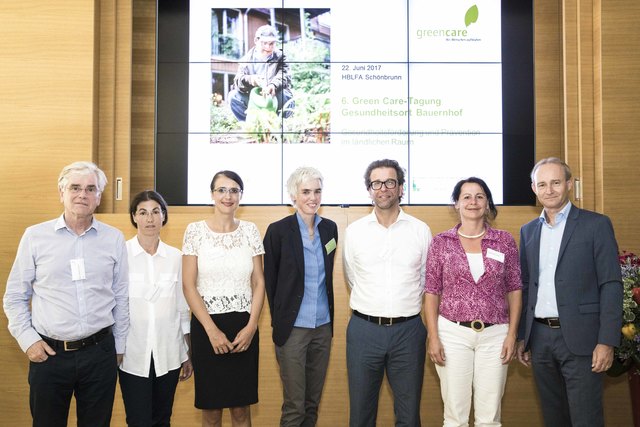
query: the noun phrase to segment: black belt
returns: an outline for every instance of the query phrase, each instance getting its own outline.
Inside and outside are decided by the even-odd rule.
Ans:
[[[419,314],[414,315],[406,317],[396,317],[392,318],[384,317],[371,316],[361,313],[356,310],[352,310],[354,315],[370,322],[375,323],[381,326],[390,326],[395,324],[404,322],[410,320],[419,316]]]
[[[539,323],[543,324],[553,329],[557,329],[561,327],[560,325],[560,321],[558,317],[550,317],[548,318],[534,318],[535,321]]]
[[[461,322],[455,321],[458,325],[470,328],[476,332],[480,332],[486,328],[494,325],[496,324],[490,323],[486,323],[481,320],[475,320],[471,321],[467,321]]]
[[[42,335],[41,336],[44,341],[55,350],[74,351],[98,344],[100,342],[106,337],[111,334],[111,326],[102,329],[94,334],[79,340],[71,341],[65,341],[53,339]]]

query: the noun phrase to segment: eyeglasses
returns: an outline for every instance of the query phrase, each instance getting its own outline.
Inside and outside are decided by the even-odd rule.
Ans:
[[[226,195],[227,193],[231,195],[232,196],[237,196],[241,194],[242,194],[243,190],[239,188],[232,187],[232,188],[221,187],[213,189],[213,192],[216,193],[221,196]]]
[[[151,211],[142,210],[137,212],[136,215],[145,218],[154,217],[154,218],[158,217],[162,215],[162,211],[157,209],[155,209]]]
[[[87,193],[87,195],[95,195],[99,193],[99,191],[97,187],[93,185],[89,185],[89,186],[83,188],[81,185],[76,184],[72,184],[67,187],[68,191],[72,194],[76,195],[82,193],[83,191]]]
[[[389,179],[385,181],[378,181],[380,180],[373,181],[371,182],[369,188],[375,190],[379,190],[381,189],[383,185],[388,189],[395,189],[398,183],[395,179]]]

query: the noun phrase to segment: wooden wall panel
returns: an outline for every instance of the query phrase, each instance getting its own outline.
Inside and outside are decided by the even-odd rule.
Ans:
[[[0,3],[0,140],[3,149],[0,158],[0,291],[3,296],[6,280],[14,258],[17,245],[25,227],[61,214],[61,207],[57,190],[57,177],[62,167],[75,160],[94,158],[94,2],[84,0],[63,0],[57,1],[29,0],[25,1],[4,1]],[[7,330],[7,320],[3,313],[0,317],[0,353],[2,381],[0,385],[0,424],[20,426],[31,425],[28,405],[27,360]]]
[[[135,0],[133,4],[132,72],[131,123],[131,194],[136,194],[142,190],[154,188],[155,140],[154,136],[155,102],[155,34],[156,4],[155,0]]]
[[[96,43],[100,52],[97,64],[98,69],[95,80],[97,91],[96,101],[98,114],[97,119],[98,149],[96,161],[104,171],[110,183],[102,197],[100,212],[127,212],[130,198],[131,120],[131,87],[132,63],[131,59],[132,45],[132,2],[128,0],[98,0]],[[121,178],[123,183],[119,201],[116,196],[116,178]]]
[[[638,108],[640,100],[640,34],[637,30],[637,23],[640,16],[640,3],[621,0],[602,1],[601,21],[602,45],[602,96],[603,182],[604,212],[612,218],[620,248],[640,254],[640,228],[635,220],[639,203],[635,192],[640,186],[640,176],[638,172],[640,160],[640,115]]]

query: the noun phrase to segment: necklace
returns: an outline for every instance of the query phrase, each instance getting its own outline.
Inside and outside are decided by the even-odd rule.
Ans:
[[[476,235],[469,235],[463,234],[458,228],[457,234],[460,236],[464,238],[471,239],[475,239],[483,236],[486,232],[486,227],[482,232]]]

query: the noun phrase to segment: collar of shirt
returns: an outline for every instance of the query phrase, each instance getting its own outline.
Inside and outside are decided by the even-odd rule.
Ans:
[[[303,234],[308,231],[307,230],[307,226],[299,212],[296,212],[296,216],[301,233]],[[315,214],[314,221],[314,230],[317,230],[318,226],[322,219],[319,215]]]
[[[64,218],[64,214],[61,214],[56,221],[54,225],[55,232],[63,228],[65,228],[69,231],[75,234],[67,225]],[[84,234],[93,228],[97,232],[99,231],[102,225],[101,223],[94,218],[92,218],[92,222],[90,226],[85,230]]]
[[[135,257],[143,253],[147,254],[150,256],[159,256],[165,258],[167,257],[166,249],[162,241],[160,240],[155,254],[153,255],[148,254],[140,244],[137,238],[132,239],[132,244],[131,248],[132,254]]]
[[[571,202],[568,202],[562,210],[556,214],[555,223],[553,226],[549,224],[546,218],[544,208],[539,217],[539,221],[544,225],[549,227],[553,227],[558,225],[562,223],[567,217],[570,211],[572,206]]]
[[[395,221],[392,225],[401,221],[407,221],[408,219],[408,214],[404,213],[404,212],[400,207],[398,216]],[[379,224],[377,217],[375,213],[375,210],[372,210],[370,214],[365,217],[366,221],[370,222],[374,222]]]

